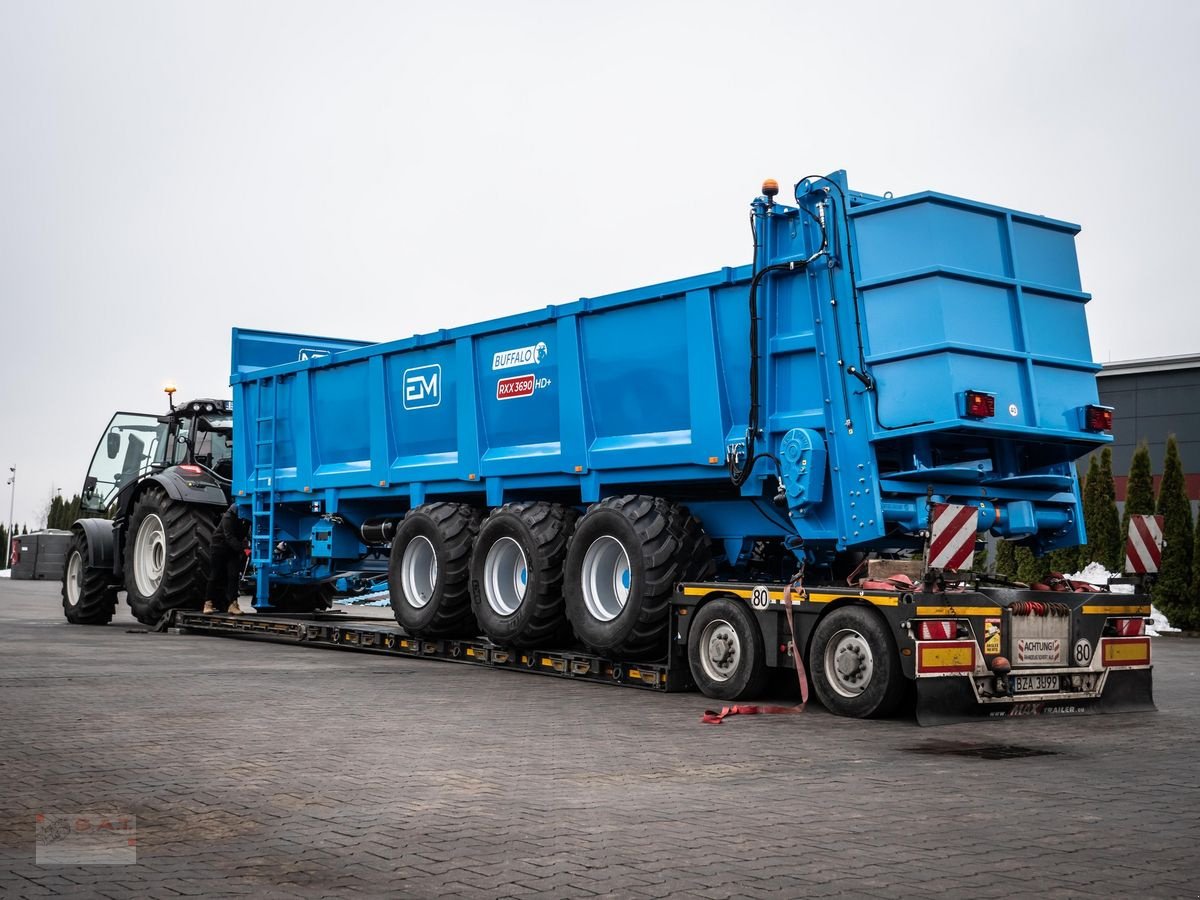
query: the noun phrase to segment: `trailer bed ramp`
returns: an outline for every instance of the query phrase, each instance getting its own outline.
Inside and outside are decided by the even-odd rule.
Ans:
[[[428,640],[412,637],[397,625],[378,618],[350,617],[337,614],[295,616],[253,614],[249,615],[207,614],[185,610],[172,611],[167,627],[177,633],[262,640],[327,649],[354,650],[398,657],[431,659],[672,693],[692,687],[686,665],[671,665],[668,661],[625,663],[577,650],[521,650],[497,645],[484,638],[461,640]]]

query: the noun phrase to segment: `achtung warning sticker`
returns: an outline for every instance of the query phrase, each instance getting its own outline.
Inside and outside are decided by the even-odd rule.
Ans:
[[[1000,627],[1001,619],[997,618],[986,618],[984,626],[984,651],[985,655],[998,655],[1001,651],[1001,638]]]
[[[1056,639],[1038,638],[1030,638],[1017,640],[1016,661],[1019,665],[1038,664],[1060,664],[1062,660],[1062,642]]]

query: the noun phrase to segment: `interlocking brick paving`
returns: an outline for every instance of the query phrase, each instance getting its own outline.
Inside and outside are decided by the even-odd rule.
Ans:
[[[457,665],[199,636],[147,634],[124,612],[107,628],[70,627],[61,617],[57,584],[0,581],[0,895],[109,897],[386,895],[405,897],[921,897],[1192,897],[1200,891],[1195,859],[1200,830],[1200,641],[1172,638],[1155,641],[1157,714],[1000,721],[921,729],[910,720],[866,722],[835,718],[816,708],[803,716],[736,718],[717,728],[697,722],[706,700],[697,694],[665,695]],[[35,815],[115,811],[137,816],[137,864],[81,867],[35,865]],[[1016,747],[1034,754],[974,753],[972,747]]]

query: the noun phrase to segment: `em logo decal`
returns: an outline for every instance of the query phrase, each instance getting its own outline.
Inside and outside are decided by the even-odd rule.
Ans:
[[[406,410],[435,407],[441,404],[442,371],[440,364],[408,368],[403,375],[403,403]]]

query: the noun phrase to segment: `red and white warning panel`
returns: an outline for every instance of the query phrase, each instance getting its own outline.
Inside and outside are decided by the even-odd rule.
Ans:
[[[972,568],[978,528],[978,511],[977,507],[952,504],[935,504],[932,509],[928,567],[955,570],[968,570]]]
[[[1163,540],[1163,517],[1159,515],[1133,515],[1130,517],[1126,551],[1125,572],[1139,574],[1158,573],[1161,561]]]

